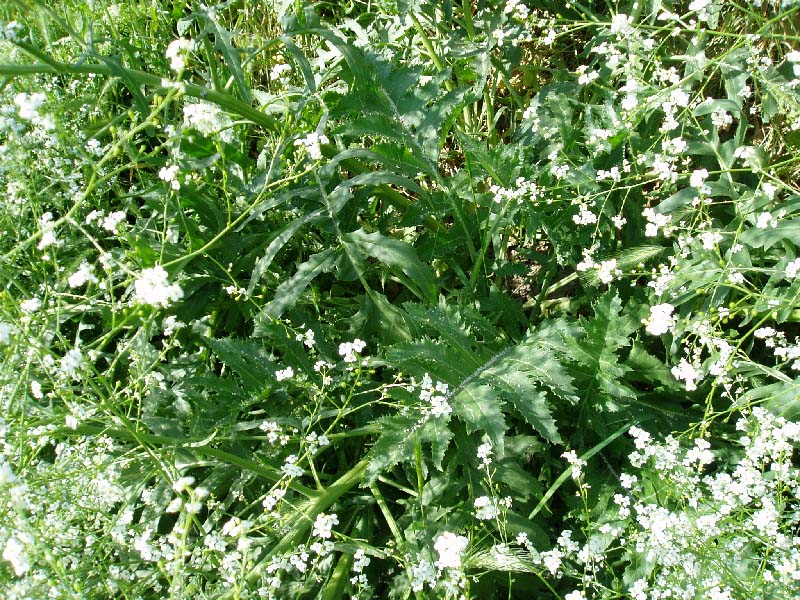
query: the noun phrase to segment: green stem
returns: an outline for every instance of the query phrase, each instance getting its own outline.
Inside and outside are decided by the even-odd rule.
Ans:
[[[255,124],[275,132],[279,131],[280,125],[274,117],[260,111],[228,94],[194,84],[183,82],[173,82],[156,75],[119,66],[118,70],[128,78],[139,84],[145,85],[161,93],[165,93],[179,85],[185,95],[210,102]],[[40,63],[27,65],[15,64],[0,64],[0,76],[14,77],[41,74],[73,75],[84,74],[94,74],[109,77],[115,75],[107,65],[93,64],[71,64],[51,60],[44,64]]]
[[[273,556],[281,555],[295,548],[307,535],[317,515],[325,511],[343,495],[349,491],[360,482],[368,464],[368,460],[362,460],[324,491],[325,492],[308,501],[304,507],[294,514],[286,525],[286,529],[289,533],[263,555],[259,558],[258,562],[246,576],[247,585],[253,585],[261,576]],[[219,600],[231,600],[236,597],[236,590],[231,590],[219,597]]]

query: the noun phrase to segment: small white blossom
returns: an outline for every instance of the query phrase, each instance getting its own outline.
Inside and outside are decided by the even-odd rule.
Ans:
[[[293,367],[289,366],[284,369],[275,371],[275,379],[279,382],[290,379],[294,376],[294,372]]]
[[[572,469],[571,474],[573,479],[577,480],[581,479],[583,472],[583,468],[587,465],[586,461],[577,456],[577,453],[573,450],[565,452],[560,455],[568,462]]]
[[[61,372],[65,377],[72,378],[80,378],[78,373],[84,366],[84,358],[82,352],[76,348],[68,351],[60,361],[59,368]]]
[[[327,515],[323,513],[319,513],[316,518],[313,526],[312,535],[325,539],[329,539],[332,534],[332,527],[339,524],[338,516],[334,513]]]
[[[39,110],[46,100],[45,94],[41,93],[28,94],[26,93],[19,93],[14,98],[14,103],[18,108],[20,118],[24,120],[31,120],[36,119],[39,115]]]
[[[457,569],[461,567],[461,557],[469,542],[468,538],[449,532],[444,532],[438,536],[434,542],[434,548],[440,557],[434,564],[440,569],[453,568]]]
[[[68,278],[68,284],[70,288],[75,288],[80,287],[87,283],[98,283],[98,278],[93,274],[94,267],[83,261],[80,266],[79,269]]]
[[[491,443],[486,443],[480,444],[477,450],[477,457],[480,461],[480,466],[486,466],[491,465],[492,461],[491,457],[493,453],[493,449]]]
[[[11,340],[11,335],[15,332],[15,328],[11,325],[1,320],[0,321],[0,346],[9,344]]]
[[[195,43],[191,40],[183,38],[178,38],[170,43],[166,50],[165,55],[170,61],[170,68],[177,73],[183,72],[188,65],[188,54],[193,51],[195,47]]]
[[[136,303],[166,308],[172,303],[180,300],[183,296],[183,292],[181,288],[178,284],[168,284],[168,273],[159,265],[155,267],[144,269],[134,284],[135,290],[134,299]]]
[[[343,358],[346,363],[354,363],[358,360],[356,354],[361,352],[366,347],[366,343],[357,338],[352,342],[345,342],[340,344],[338,352]]]
[[[126,214],[124,211],[120,210],[111,213],[103,218],[101,225],[104,229],[110,232],[116,232],[119,225],[121,223],[126,219]]]
[[[785,277],[789,280],[795,279],[800,271],[800,257],[791,261],[786,265],[785,272]]]
[[[663,303],[651,307],[650,312],[650,316],[642,321],[645,326],[646,331],[651,335],[658,336],[665,334],[676,324],[676,318],[672,316],[674,308],[671,304]]]
[[[13,570],[17,577],[24,575],[30,568],[30,563],[25,549],[25,545],[16,537],[12,536],[7,541],[2,555],[3,559],[11,563]],[[19,537],[28,537],[23,534]]]
[[[311,132],[303,138],[296,139],[294,143],[295,146],[304,148],[312,160],[320,160],[322,157],[321,145],[329,143],[329,140],[325,134],[320,134],[316,132]]]

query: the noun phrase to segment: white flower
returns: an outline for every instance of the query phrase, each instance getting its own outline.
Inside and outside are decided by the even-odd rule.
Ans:
[[[602,261],[598,266],[598,277],[603,284],[610,284],[614,279],[623,273],[617,267],[617,263],[616,259],[611,259],[606,261]]]
[[[6,561],[10,562],[16,575],[19,577],[26,573],[30,568],[30,564],[23,543],[16,537],[12,536],[7,540],[2,556]]]
[[[777,220],[773,218],[772,214],[768,212],[761,212],[758,216],[756,222],[756,227],[760,229],[766,229],[768,226],[773,228],[777,227]]]
[[[41,250],[52,245],[58,244],[53,223],[53,216],[51,212],[46,212],[40,217],[39,222],[42,231],[42,235],[38,244],[37,249]]]
[[[173,490],[177,493],[181,493],[185,491],[189,488],[194,484],[196,480],[193,476],[182,476],[177,479],[173,484]]]
[[[569,451],[565,452],[561,455],[570,465],[572,470],[571,474],[574,480],[579,480],[582,476],[583,467],[587,466],[587,462],[579,457],[573,449]]]
[[[84,367],[84,358],[82,353],[78,348],[69,350],[61,360],[59,367],[62,374],[66,377],[72,377],[79,378],[78,371]]]
[[[722,109],[718,109],[712,112],[711,117],[712,123],[718,128],[722,128],[726,127],[731,124],[732,124],[733,120],[732,116],[726,111]]]
[[[274,81],[282,78],[287,74],[291,72],[291,65],[284,63],[277,63],[271,68],[269,75],[270,80]]]
[[[0,321],[0,345],[9,345],[11,337],[15,330],[13,326],[1,320]]]
[[[612,17],[610,28],[611,33],[618,36],[624,36],[629,34],[632,30],[632,17],[622,13],[618,13]]]
[[[676,324],[676,318],[672,316],[674,308],[671,304],[667,303],[651,306],[650,312],[650,316],[642,321],[645,326],[646,331],[651,335],[658,336],[665,334]]]
[[[677,379],[685,382],[685,387],[687,391],[692,391],[697,389],[696,381],[701,378],[702,374],[695,366],[688,362],[685,358],[682,358],[677,366],[672,367],[671,372],[673,376]]]
[[[480,444],[477,450],[477,457],[481,462],[481,466],[486,466],[490,465],[492,461],[491,457],[493,453],[493,449],[491,443],[486,443]]]
[[[482,496],[474,499],[475,517],[479,520],[491,520],[496,518],[499,513],[499,509],[491,498],[486,496]]]
[[[598,218],[596,214],[595,214],[586,207],[586,205],[581,204],[578,214],[573,216],[573,221],[578,225],[588,225],[597,223]]]
[[[295,140],[293,145],[305,148],[305,149],[309,156],[313,160],[319,160],[322,158],[321,145],[329,143],[329,140],[325,134],[319,134],[316,132],[311,132],[307,136]]]
[[[466,537],[457,535],[450,532],[444,532],[438,536],[434,542],[434,548],[440,557],[435,564],[439,569],[454,568],[461,568],[461,558],[463,551],[467,548],[469,541]]]
[[[165,55],[170,61],[170,68],[177,73],[182,72],[188,65],[188,54],[194,50],[195,46],[194,41],[183,38],[178,38],[170,43],[166,50]]]
[[[231,129],[233,122],[218,106],[204,102],[198,102],[185,105],[183,109],[184,125],[190,127],[207,136],[218,134],[223,141],[230,143],[233,141]]]
[[[327,515],[323,513],[317,514],[317,516],[313,526],[312,535],[325,539],[329,539],[332,534],[332,527],[339,524],[338,516],[334,513]]]
[[[287,476],[291,478],[295,477],[299,477],[303,475],[304,471],[301,467],[296,464],[298,457],[293,454],[288,456],[284,460],[284,464],[281,468],[282,472]]]
[[[586,600],[586,597],[583,591],[577,590],[571,592],[564,596],[564,600]]]
[[[785,272],[785,277],[790,280],[795,279],[797,275],[800,270],[800,258],[791,261],[786,265]]]
[[[283,380],[291,379],[294,375],[293,367],[289,366],[282,370],[275,370],[275,377],[278,382],[285,381]]]
[[[704,184],[709,175],[708,171],[705,169],[700,169],[693,171],[690,177],[690,186],[696,188],[701,188]]]
[[[20,119],[31,120],[39,116],[39,110],[46,100],[45,94],[41,93],[28,94],[26,93],[19,93],[14,98],[14,103],[18,107]]]
[[[295,338],[297,342],[301,340],[306,347],[311,348],[315,345],[315,334],[313,330],[307,329],[305,332],[296,334]]]
[[[183,296],[183,292],[178,284],[168,284],[168,273],[159,265],[155,267],[144,269],[135,283],[135,301],[140,304],[164,307],[165,308],[173,302],[180,300]]]
[[[17,480],[17,478],[13,471],[12,467],[6,462],[5,458],[0,457],[0,486],[12,483]]]
[[[432,588],[436,585],[437,574],[432,563],[427,560],[423,559],[417,564],[412,566],[410,570],[411,585],[412,591],[417,592],[421,591],[426,583]]]
[[[163,167],[160,169],[158,174],[159,178],[166,182],[170,183],[170,187],[174,190],[180,189],[180,182],[177,178],[179,167],[178,165],[173,165],[169,167]]]
[[[104,218],[103,219],[101,224],[104,229],[110,232],[116,232],[118,225],[126,219],[126,213],[120,210],[111,213]],[[88,221],[88,215],[87,218]]]
[[[720,241],[722,241],[723,237],[719,232],[713,231],[715,232],[705,232],[700,235],[700,238],[702,243],[702,247],[707,250],[713,250]]]
[[[642,214],[648,222],[646,226],[645,233],[646,237],[654,237],[658,235],[659,229],[665,228],[671,219],[670,215],[656,213],[652,208],[648,207],[643,210]]]
[[[86,282],[94,283],[98,283],[98,279],[93,272],[94,267],[83,261],[80,266],[79,269],[68,278],[68,285],[72,288],[82,287]]]
[[[339,353],[343,358],[346,363],[353,363],[357,361],[357,357],[356,354],[361,352],[365,347],[367,343],[357,338],[352,342],[344,342],[339,345]]]
[[[31,314],[39,310],[42,304],[41,300],[37,297],[33,297],[20,303],[20,309],[27,314]]]

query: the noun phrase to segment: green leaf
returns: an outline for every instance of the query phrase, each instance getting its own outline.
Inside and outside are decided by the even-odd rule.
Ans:
[[[250,105],[252,101],[249,87],[242,70],[239,52],[232,45],[233,35],[218,22],[214,15],[208,12],[200,12],[206,23],[205,32],[212,33],[216,49],[222,54],[226,65],[232,76],[236,84],[240,97],[246,104]]]
[[[337,249],[329,248],[321,252],[313,255],[305,262],[299,266],[294,276],[280,284],[276,290],[274,297],[262,310],[256,318],[269,317],[275,319],[279,318],[285,310],[294,304],[300,297],[312,280],[320,274],[331,270],[339,256]]]
[[[564,340],[579,364],[579,368],[586,377],[596,385],[598,390],[611,399],[627,398],[634,399],[637,394],[620,380],[631,368],[619,363],[618,350],[629,345],[630,335],[640,327],[640,322],[628,312],[622,313],[622,304],[617,294],[606,293],[594,306],[595,315],[589,322],[581,318],[581,324],[586,335],[581,338],[569,337]]]
[[[757,228],[753,227],[746,229],[739,237],[739,241],[753,248],[763,248],[767,250],[777,243],[785,240],[790,242],[800,248],[800,219],[786,219],[779,221],[776,227]]]
[[[528,423],[543,437],[552,443],[564,443],[557,429],[555,420],[550,409],[547,404],[545,391],[536,388],[535,375],[517,370],[518,366],[512,362],[503,362],[485,373],[492,375],[492,384],[505,399],[509,401]]]
[[[436,303],[437,292],[433,274],[429,267],[420,261],[413,247],[406,242],[385,236],[378,232],[368,233],[362,229],[343,235],[344,241],[356,245],[361,252],[376,259],[389,267],[396,276],[421,300],[431,303]]]
[[[630,378],[668,387],[672,387],[676,384],[676,380],[672,375],[670,369],[659,359],[646,351],[641,344],[634,343],[624,363],[631,371]]]
[[[403,462],[413,462],[415,441],[431,445],[434,466],[440,470],[443,458],[453,436],[448,427],[446,418],[430,418],[422,417],[417,413],[400,414],[378,420],[381,432],[381,436],[367,454],[368,465],[361,486],[368,486],[376,480],[379,474]]]
[[[496,392],[491,386],[471,381],[456,391],[451,401],[453,411],[466,425],[468,432],[483,431],[488,435],[498,455],[502,455],[504,451],[504,437],[506,425],[501,406],[501,402]]]
[[[741,402],[745,404],[753,402],[759,402],[764,403],[769,410],[790,420],[796,419],[800,413],[800,376],[791,382],[779,382],[772,384],[758,387],[750,390],[741,397]]]
[[[264,254],[256,263],[251,275],[250,282],[247,289],[248,295],[252,295],[261,278],[271,264],[277,254],[284,245],[305,225],[321,218],[325,213],[324,209],[320,208],[292,221],[283,229],[277,233],[267,247]]]
[[[208,339],[207,343],[220,360],[238,374],[243,384],[248,391],[255,392],[262,392],[274,378],[274,365],[263,345],[255,341],[226,338],[224,339]]]

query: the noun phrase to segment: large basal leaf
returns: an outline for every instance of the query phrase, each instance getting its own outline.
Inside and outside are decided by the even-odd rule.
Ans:
[[[414,450],[415,443],[430,444],[434,468],[441,470],[444,457],[453,435],[448,427],[446,418],[421,417],[417,412],[409,414],[400,414],[385,418],[378,421],[381,428],[381,436],[368,453],[367,458],[369,463],[361,486],[366,486],[374,482],[379,474],[403,462],[413,462],[415,457]]]
[[[497,454],[502,456],[504,449],[504,438],[506,425],[502,409],[502,403],[494,389],[488,385],[472,381],[457,391],[451,402],[454,413],[465,423],[468,432],[483,431],[488,435]]]
[[[547,396],[545,392],[537,387],[533,378],[527,373],[517,370],[518,366],[513,361],[503,361],[487,372],[493,379],[493,385],[504,399],[510,402],[528,423],[543,437],[552,443],[563,443],[550,408],[547,403]]]
[[[581,324],[585,335],[579,338],[569,337],[564,340],[579,364],[577,369],[587,377],[589,386],[593,379],[598,390],[610,398],[636,398],[635,392],[620,380],[631,368],[619,362],[618,350],[629,345],[631,334],[639,328],[640,322],[627,311],[623,313],[621,301],[617,295],[608,293],[594,305],[595,316],[590,320],[581,319]]]

